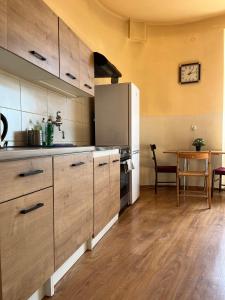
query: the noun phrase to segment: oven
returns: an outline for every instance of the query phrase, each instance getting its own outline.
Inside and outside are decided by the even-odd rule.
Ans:
[[[120,213],[122,213],[130,203],[130,173],[127,168],[127,160],[131,159],[130,149],[128,147],[126,148],[121,148],[120,151]]]

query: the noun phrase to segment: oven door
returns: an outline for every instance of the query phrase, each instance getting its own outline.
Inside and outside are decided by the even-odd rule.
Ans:
[[[126,159],[124,160],[122,160],[120,164],[120,213],[129,205],[130,201],[130,175],[126,170]]]

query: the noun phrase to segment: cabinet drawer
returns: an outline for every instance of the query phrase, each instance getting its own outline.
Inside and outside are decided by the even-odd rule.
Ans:
[[[1,186],[5,188],[0,188],[0,203],[21,196],[47,187],[52,186],[52,157],[46,157],[44,158],[37,158],[6,162],[1,162],[0,165],[1,172],[0,173],[0,178]]]
[[[1,242],[0,247],[1,273],[0,275],[2,287],[0,287],[0,299],[5,300],[22,300],[26,299],[34,293],[39,288],[44,284],[54,271],[53,235],[53,195],[52,188],[50,188],[4,203],[0,204],[0,236]]]
[[[82,244],[92,237],[93,231],[93,159],[91,153],[83,154],[75,154],[55,156],[54,159],[54,215],[55,253],[55,269],[59,268]]]

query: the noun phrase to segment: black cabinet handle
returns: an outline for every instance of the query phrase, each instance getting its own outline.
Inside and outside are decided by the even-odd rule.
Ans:
[[[42,61],[46,61],[47,59],[43,56],[37,52],[33,50],[32,50],[28,52],[37,58]]]
[[[32,171],[27,172],[23,173],[18,174],[20,175],[18,176],[23,177],[31,176],[39,174],[44,173],[44,170],[34,170]]]
[[[109,163],[104,162],[106,163],[99,163],[99,165],[97,166],[101,167],[107,165]]]
[[[92,88],[90,85],[86,84],[83,85],[89,89],[93,89]]]
[[[121,161],[118,159],[116,159],[111,162],[115,163]]]
[[[44,203],[38,203],[32,207],[26,209],[22,209],[20,212],[20,214],[26,214],[40,208],[44,206]]]
[[[71,164],[71,167],[75,167],[80,166],[86,164],[83,162],[77,162],[79,163],[75,163]]]
[[[70,79],[75,80],[76,80],[76,77],[74,76],[70,73],[68,73],[64,74],[70,78]]]

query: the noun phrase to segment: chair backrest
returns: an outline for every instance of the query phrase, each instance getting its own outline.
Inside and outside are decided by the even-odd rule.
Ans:
[[[211,155],[210,151],[200,151],[202,152],[194,151],[185,151],[181,152],[177,152],[177,166],[179,171],[180,161],[180,159],[193,160],[205,160],[207,163],[208,167],[209,167],[211,160]]]
[[[154,144],[150,144],[150,148],[152,152],[152,156],[153,154],[152,158],[154,162],[155,168],[156,170],[157,168],[157,162],[155,150],[156,150],[156,145]]]

